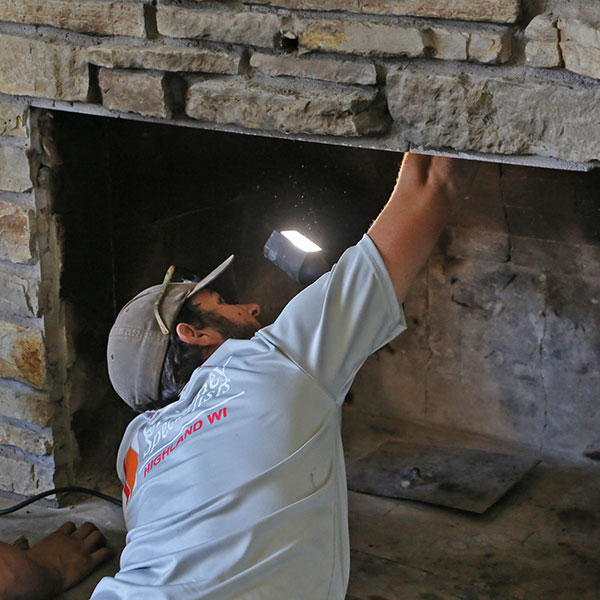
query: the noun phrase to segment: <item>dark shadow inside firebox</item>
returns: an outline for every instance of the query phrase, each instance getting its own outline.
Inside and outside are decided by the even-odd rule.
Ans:
[[[234,286],[223,291],[234,300],[258,302],[263,307],[262,322],[269,323],[300,287],[263,257],[263,247],[272,229],[298,229],[324,248],[327,260],[332,264],[346,247],[358,241],[389,196],[401,156],[393,153],[97,117],[54,112],[52,132],[59,162],[54,171],[54,209],[63,233],[64,255],[61,294],[67,308],[68,335],[74,359],[68,374],[72,390],[72,424],[81,455],[77,483],[118,491],[114,468],[119,439],[134,413],[115,396],[106,376],[105,347],[108,331],[119,308],[139,291],[162,280],[169,265],[174,264],[205,275],[230,254],[235,253]]]

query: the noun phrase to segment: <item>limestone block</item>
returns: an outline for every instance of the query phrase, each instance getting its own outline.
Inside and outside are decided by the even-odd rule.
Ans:
[[[525,29],[525,37],[529,40],[544,42],[552,42],[558,45],[559,39],[559,33],[556,24],[556,19],[552,14],[544,13],[533,18]]]
[[[146,116],[169,117],[171,113],[166,104],[163,86],[164,75],[155,73],[99,69],[99,83],[102,94],[102,102],[105,107],[116,110],[128,112],[134,112]]]
[[[4,320],[0,320],[0,377],[5,377],[26,383],[38,388],[42,387],[46,380],[46,374],[45,351],[43,337],[41,331],[30,328],[26,328]]]
[[[449,70],[443,65],[426,69],[422,66],[395,69],[389,72],[387,90],[389,109],[396,122],[399,138],[417,145],[436,148],[448,147],[458,150],[472,150],[491,153],[510,154],[534,154],[581,162],[600,159],[600,132],[589,125],[600,119],[600,98],[595,90],[583,85],[538,82],[530,80],[525,84],[516,76],[510,77],[493,74],[462,73]]]
[[[525,51],[526,61],[528,66],[543,68],[550,68],[562,66],[561,56],[558,44],[553,42],[533,41],[528,41],[525,47]]]
[[[361,63],[325,58],[306,59],[288,55],[272,55],[261,53],[254,53],[250,60],[250,65],[259,71],[271,76],[280,76],[284,75],[342,83],[351,83],[367,85],[376,85],[376,72],[375,65],[370,63]]]
[[[421,56],[425,48],[422,31],[414,27],[400,27],[382,24],[334,21],[298,21],[298,29],[299,47],[304,50],[321,50],[355,54],[378,55],[404,55],[412,57]]]
[[[0,313],[4,314],[28,317],[35,317],[39,316],[40,310],[39,293],[40,289],[39,282],[15,274],[0,272]],[[0,230],[4,239],[4,233],[2,229],[2,217],[0,217]],[[25,247],[28,251],[28,242]],[[27,239],[23,240],[24,245]],[[1,249],[0,256],[2,256]]]
[[[600,6],[595,2],[591,3],[587,2],[578,2],[571,5],[560,6],[557,10],[558,16],[557,22],[557,26],[560,31],[562,41],[573,41],[587,47],[600,47]]]
[[[25,263],[31,260],[32,256],[30,244],[31,234],[29,212],[11,203],[0,201],[0,260],[6,260],[17,263]]]
[[[21,95],[63,100],[86,100],[88,88],[88,66],[84,50],[66,41],[48,41],[8,34],[0,33],[0,92],[12,95]]]
[[[28,110],[27,106],[21,101],[16,101],[7,97],[0,97],[0,135],[5,136],[27,137],[28,133],[27,130]]]
[[[590,77],[600,79],[600,47],[587,47],[579,44],[573,41],[562,41],[560,46],[564,60],[565,66],[570,71]]]
[[[467,60],[467,47],[469,40],[469,35],[465,32],[438,27],[433,27],[428,33],[428,40],[427,45],[434,48],[436,58],[451,60]]]
[[[117,2],[110,0],[79,1],[75,0],[4,0],[0,5],[0,20],[26,24],[47,25],[68,30],[109,35],[117,35],[145,37],[145,30],[143,4],[139,2]]]
[[[273,47],[276,39],[282,26],[280,17],[274,14],[268,14],[252,12],[195,10],[181,7],[160,5],[157,11],[157,24],[159,33],[166,36],[177,38],[205,39],[227,43],[242,44],[263,47]]]
[[[32,188],[32,183],[30,179],[30,168],[29,163],[25,149],[17,146],[0,146],[0,189],[13,192],[23,192]]]
[[[240,60],[240,54],[209,50],[190,47],[180,47],[159,45],[136,47],[106,43],[89,49],[89,61],[93,64],[104,67],[119,69],[146,69],[181,72],[195,72],[237,74]]]
[[[54,473],[53,463],[46,457],[37,460],[30,455],[25,454],[18,449],[10,447],[0,447],[0,489],[19,494],[34,494],[54,487],[53,477]]]
[[[562,66],[559,48],[559,34],[556,24],[556,18],[550,14],[542,14],[535,17],[529,24],[525,30],[525,34],[527,41],[525,48],[526,61],[529,66],[547,68]]]
[[[473,32],[470,36],[470,41],[468,51],[468,56],[469,60],[487,64],[508,62],[511,54],[511,37],[509,33],[477,32]]]
[[[55,405],[49,401],[48,395],[26,388],[26,386],[10,385],[7,382],[0,385],[0,414],[7,417],[19,420],[37,425],[41,427],[48,427],[55,413]]]
[[[48,455],[53,451],[54,444],[51,432],[49,429],[36,428],[28,427],[17,422],[13,422],[0,418],[0,445],[7,445],[16,446],[27,452],[39,455]]]
[[[233,124],[253,129],[277,130],[286,132],[346,136],[356,136],[382,132],[389,129],[390,123],[379,101],[375,90],[314,82],[307,86],[296,80],[272,80],[268,82],[257,76],[250,80],[239,77],[232,77],[197,81],[189,86],[185,112],[190,117],[204,121]]]
[[[429,17],[448,19],[483,21],[502,23],[511,23],[516,21],[520,13],[520,0],[480,0],[476,2],[468,0],[421,0],[282,0],[251,0],[253,4],[260,4],[284,7],[294,9],[301,9],[331,11],[335,10],[353,12],[406,16]]]

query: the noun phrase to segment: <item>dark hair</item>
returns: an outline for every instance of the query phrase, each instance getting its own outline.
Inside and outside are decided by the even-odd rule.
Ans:
[[[194,370],[204,362],[210,354],[210,350],[204,347],[188,344],[182,341],[176,332],[176,328],[179,323],[187,323],[200,329],[210,327],[220,332],[226,337],[238,337],[240,332],[225,318],[211,311],[202,311],[187,298],[182,306],[171,328],[169,342],[161,375],[159,405],[164,406],[179,399],[181,391],[190,378]]]

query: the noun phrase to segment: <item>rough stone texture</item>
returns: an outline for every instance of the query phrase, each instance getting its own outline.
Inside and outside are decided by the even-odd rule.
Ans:
[[[39,455],[47,455],[52,452],[54,445],[51,433],[49,429],[33,428],[0,417],[0,445],[9,445],[16,446],[27,452]]]
[[[143,6],[142,2],[118,2],[103,0],[99,0],[79,2],[75,0],[4,0],[0,5],[0,20],[16,22],[26,24],[47,25],[74,31],[111,35],[118,35],[144,37],[145,33]]]
[[[31,260],[32,256],[30,244],[30,217],[29,212],[13,204],[0,201],[0,260],[6,260],[18,263],[25,263]],[[16,294],[20,293],[15,290],[12,294],[9,292],[6,301],[10,303],[11,295],[14,299]],[[12,283],[7,283],[7,290],[12,287]],[[3,301],[0,306],[5,303]]]
[[[38,281],[32,280],[17,274],[13,274],[0,272],[0,313],[25,317],[35,317],[39,316],[40,310],[40,301],[39,297],[40,285]],[[2,218],[0,215],[0,231],[2,231]],[[0,243],[0,258],[2,255],[2,243]],[[24,249],[28,250],[28,243]],[[2,233],[2,238],[4,241],[4,233]]]
[[[525,52],[527,64],[534,67],[548,68],[561,66],[562,62],[559,47],[559,33],[556,27],[556,20],[551,14],[542,14],[535,17],[531,21],[525,30],[525,34],[527,41]]]
[[[28,108],[23,102],[14,100],[9,97],[0,96],[0,135],[7,136],[26,137],[28,134],[27,130]]]
[[[47,41],[14,35],[0,33],[0,92],[13,95],[21,95],[63,100],[86,100],[88,87],[88,68],[85,50],[65,41]]]
[[[197,10],[178,7],[160,5],[157,11],[157,19],[158,31],[163,35],[176,38],[183,38],[204,39],[226,43],[243,44],[262,47],[273,47],[282,25],[281,20],[277,15],[248,12],[226,11],[217,12]]]
[[[145,69],[171,71],[237,74],[240,61],[240,54],[186,47],[167,46],[161,45],[138,47],[110,44],[101,45],[90,48],[88,53],[90,62],[99,66],[120,69]]]
[[[346,136],[354,136],[385,131],[390,128],[390,122],[385,113],[385,109],[377,99],[377,91],[345,86],[313,82],[309,88],[296,81],[286,80],[283,84],[277,81],[267,82],[256,77],[250,81],[240,78],[224,78],[197,81],[189,87],[186,104],[186,115],[204,121],[241,125],[253,129],[267,129],[298,133],[310,133]]]
[[[164,75],[154,73],[100,69],[98,78],[102,96],[102,102],[105,107],[116,110],[134,112],[146,116],[152,116],[165,118],[170,116],[171,112],[167,106],[163,87]]]
[[[261,53],[254,53],[250,60],[250,66],[270,76],[293,76],[342,83],[351,83],[367,85],[376,85],[376,69],[374,64],[346,61],[324,58],[309,59],[286,55],[272,55]]]
[[[549,42],[529,41],[525,48],[526,61],[529,66],[543,68],[550,68],[563,66],[560,50],[558,44]]]
[[[595,89],[584,86],[542,83],[530,80],[525,84],[520,80],[490,74],[463,73],[437,68],[430,69],[410,67],[390,71],[387,93],[390,111],[399,128],[400,137],[414,144],[436,148],[449,147],[459,150],[469,150],[505,154],[535,154],[582,162],[600,159],[600,140],[589,124],[600,118],[600,98]]]
[[[24,192],[32,188],[32,183],[30,179],[30,168],[29,163],[25,149],[17,146],[0,146],[0,190],[15,192]]]
[[[507,62],[511,55],[511,44],[512,38],[510,33],[474,32],[470,36],[468,55],[469,60],[487,64]]]
[[[593,78],[600,79],[600,47],[586,47],[581,45],[576,42],[568,41],[563,41],[560,45],[566,69]]]
[[[469,39],[469,34],[454,29],[450,30],[442,27],[435,27],[429,30],[429,35],[427,41],[427,45],[435,49],[435,57],[448,60],[468,60],[467,50]]]
[[[17,384],[9,385],[6,381],[0,384],[0,414],[4,416],[22,421],[43,427],[48,427],[55,413],[55,405],[50,402],[47,395],[32,390]]]
[[[520,14],[520,0],[488,0],[474,2],[470,0],[454,0],[450,2],[446,0],[353,0],[349,1],[341,0],[247,0],[252,4],[263,4],[294,9],[329,10],[405,16],[432,17],[443,19],[452,19],[509,23],[515,22]]]
[[[38,461],[32,456],[12,447],[0,447],[0,489],[19,494],[34,494],[54,487],[53,477],[54,473],[54,468],[51,461]]]
[[[440,26],[424,30],[424,38],[426,46],[433,49],[435,58],[450,60],[468,60],[487,64],[498,63],[503,63],[509,60],[511,53],[512,36],[510,32],[486,30],[476,31],[469,29],[459,29]]]
[[[425,48],[422,31],[414,27],[401,27],[372,23],[360,23],[336,21],[300,21],[299,26],[298,39],[300,48],[307,51],[314,50],[321,50],[355,54],[376,55],[404,55],[412,57],[422,56]]]
[[[45,348],[41,331],[20,326],[0,319],[0,377],[6,377],[29,384],[40,389],[45,384],[46,376]]]

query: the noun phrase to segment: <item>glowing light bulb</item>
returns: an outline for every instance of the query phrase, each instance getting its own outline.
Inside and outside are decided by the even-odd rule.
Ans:
[[[297,231],[293,230],[289,230],[285,231],[281,231],[281,234],[287,238],[291,242],[296,246],[305,252],[317,252],[322,250],[322,248]]]

